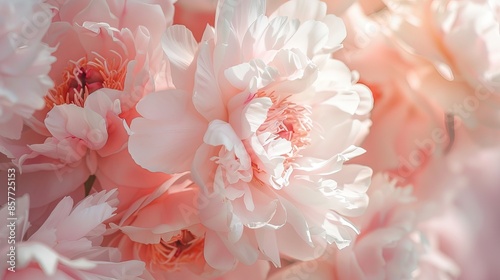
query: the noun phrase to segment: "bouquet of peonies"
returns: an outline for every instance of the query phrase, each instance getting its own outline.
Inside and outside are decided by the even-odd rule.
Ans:
[[[499,233],[500,155],[500,2],[491,0],[218,0],[0,0],[0,139],[1,221],[0,236],[0,279],[263,279],[280,280],[447,279],[488,280],[500,277],[500,243],[494,241]]]

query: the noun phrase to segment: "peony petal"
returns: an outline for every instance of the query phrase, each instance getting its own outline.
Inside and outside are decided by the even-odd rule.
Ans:
[[[18,190],[17,196],[19,196],[27,193],[36,198],[30,201],[30,207],[39,207],[47,204],[72,192],[78,188],[82,187],[84,182],[86,181],[91,174],[89,170],[83,161],[78,161],[70,167],[66,166],[56,170],[41,170],[22,174],[16,178],[18,184],[24,186]]]
[[[224,72],[224,75],[231,85],[243,91],[243,90],[247,89],[251,94],[255,94],[259,89],[263,88],[268,85],[276,79],[277,73],[275,69],[265,64],[262,60],[258,59],[254,59],[249,62],[236,65],[226,69]]]
[[[205,242],[204,255],[205,259],[210,266],[216,269],[224,271],[228,271],[232,269],[236,264],[236,260],[226,247],[226,246],[218,235],[214,232],[208,231],[205,236]]]
[[[34,261],[38,263],[43,271],[48,275],[53,275],[56,273],[57,267],[59,263],[73,268],[80,269],[91,269],[95,267],[94,263],[85,259],[79,259],[71,260],[59,255],[52,249],[48,247],[43,244],[37,243],[25,242],[20,244],[17,248],[18,258],[18,267],[21,268],[28,266],[32,262]]]
[[[96,150],[102,148],[108,139],[106,118],[91,110],[79,107],[73,104],[65,104],[56,106],[49,112],[45,121],[47,128],[53,136],[60,140],[62,140],[68,137],[73,137],[81,139],[85,142],[90,149]]]
[[[198,45],[190,30],[183,26],[179,25],[175,25],[168,28],[163,37],[162,47],[169,60],[172,73],[172,79],[177,89],[183,89],[189,91],[193,90],[192,86],[194,83],[193,77],[196,65],[193,62],[198,49]]]
[[[327,25],[321,22],[309,20],[301,24],[296,33],[288,40],[284,46],[285,49],[297,48],[308,57],[312,57],[316,54],[321,52],[323,48],[328,42],[328,38],[329,30]]]
[[[309,20],[319,20],[323,19],[326,15],[327,9],[327,5],[325,2],[314,0],[292,0],[286,2],[279,7],[270,17],[273,18],[278,16],[282,16],[294,18],[298,19],[302,22]]]
[[[217,83],[217,78],[214,73],[213,56],[212,54],[213,50],[213,42],[209,41],[201,44],[198,57],[196,64],[197,66],[195,74],[195,79],[193,93],[193,103],[198,112],[209,121],[216,119],[227,120],[227,113],[223,103],[222,94]]]
[[[153,172],[177,173],[189,170],[197,148],[202,144],[202,134],[206,127],[206,123],[200,118],[198,114],[188,107],[188,102],[189,98],[183,91],[167,91],[148,95],[139,103],[138,108],[139,113],[144,114],[147,118],[138,118],[134,119],[131,125],[132,134],[129,140],[129,151],[136,162],[143,167]],[[153,108],[161,108],[161,110],[156,110]],[[151,111],[147,112],[149,107]],[[182,114],[183,118],[179,118]]]
[[[268,111],[272,104],[271,99],[266,97],[262,98],[254,98],[248,101],[249,95],[243,92],[242,94],[235,96],[230,102],[228,107],[230,114],[229,122],[240,139],[245,139],[249,138],[251,134],[256,132],[259,127],[263,124],[267,117]]]
[[[177,67],[182,70],[187,69],[192,63],[197,51],[197,43],[190,30],[188,30],[185,26],[179,25],[174,25],[167,29],[164,35],[163,42],[162,46],[164,51],[167,55],[171,64]]]
[[[287,214],[287,226],[291,227],[302,240],[308,245],[312,246],[312,240],[311,233],[308,226],[307,222],[303,214],[299,209],[286,199],[283,198],[279,200],[283,206],[286,210]]]
[[[21,116],[13,115],[8,121],[4,122],[0,122],[0,135],[1,137],[5,137],[11,139],[17,139],[15,140],[20,139],[23,128],[23,119]]]
[[[221,0],[218,4],[215,22],[216,22],[215,27],[217,31],[217,41],[224,42],[226,37],[222,31],[226,29],[222,25],[227,22],[234,30],[240,40],[243,38],[250,25],[261,15],[265,14],[265,0],[246,1],[230,0]]]
[[[261,228],[256,230],[256,237],[259,248],[263,254],[269,258],[273,263],[277,267],[281,267],[281,264],[279,250],[277,245],[276,234],[274,229],[265,228]]]
[[[234,151],[241,162],[249,162],[249,157],[242,142],[236,134],[231,125],[225,122],[219,120],[215,120],[210,123],[208,128],[202,140],[207,144],[214,146],[223,146],[229,151]]]

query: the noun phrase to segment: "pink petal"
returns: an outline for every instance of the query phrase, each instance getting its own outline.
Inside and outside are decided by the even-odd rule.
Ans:
[[[125,149],[117,153],[106,157],[99,158],[98,163],[98,168],[96,175],[101,184],[105,186],[114,186],[140,188],[149,188],[158,186],[170,177],[163,173],[153,173],[139,166],[132,158],[127,149]],[[121,164],[117,164],[118,161]]]
[[[232,269],[236,264],[236,260],[226,247],[226,246],[217,234],[211,231],[208,231],[205,236],[205,241],[204,256],[208,264],[212,267],[216,269],[224,271],[228,271]]]
[[[276,233],[274,229],[265,228],[261,228],[256,230],[256,237],[258,244],[259,248],[263,254],[269,258],[273,262],[276,267],[280,267],[281,265],[280,256],[276,238]]]
[[[23,128],[23,118],[20,116],[16,115],[12,115],[12,117],[6,122],[0,122],[0,136],[12,139],[18,139],[21,137],[21,133]]]
[[[43,170],[34,172],[24,173],[20,176],[17,179],[18,184],[23,186],[19,191],[17,195],[21,195],[27,193],[36,198],[31,200],[31,207],[39,207],[47,204],[61,197],[70,193],[78,188],[83,186],[83,184],[90,175],[90,173],[84,162],[81,161],[76,163],[76,165],[71,167],[65,167],[55,170]]]
[[[81,139],[86,143],[88,147],[94,150],[100,149],[106,142],[108,136],[106,120],[102,116],[95,112],[72,104],[62,104],[54,107],[48,114],[45,123],[47,127],[54,137],[60,140],[62,140],[67,137],[73,137]]]
[[[138,118],[134,119],[131,125],[132,134],[129,140],[129,151],[136,162],[143,167],[153,172],[177,173],[189,170],[197,148],[202,144],[202,136],[206,128],[206,124],[189,106],[189,97],[182,91],[175,91],[159,92],[151,94],[144,98],[138,105],[138,111],[146,118]]]
[[[183,89],[189,91],[193,89],[194,80],[193,80],[196,64],[193,64],[198,49],[198,45],[190,30],[183,26],[179,25],[175,25],[168,28],[163,38],[163,49],[169,60],[172,73],[172,80],[177,89]]]

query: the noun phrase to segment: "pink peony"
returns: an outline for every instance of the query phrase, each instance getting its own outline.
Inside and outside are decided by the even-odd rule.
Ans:
[[[102,223],[113,215],[117,202],[116,191],[102,192],[89,196],[73,207],[73,201],[70,197],[63,198],[39,230],[29,237],[25,233],[29,225],[28,218],[29,196],[24,196],[17,200],[16,211],[17,218],[16,225],[17,229],[16,244],[16,263],[15,272],[9,269],[9,263],[3,262],[0,267],[3,279],[135,279],[142,274],[145,265],[137,260],[120,262],[120,254],[116,248],[101,247],[102,235],[107,227]],[[5,256],[10,248],[7,242],[9,227],[3,227],[0,234],[1,253]],[[0,210],[1,216],[4,220],[8,217],[7,205]]]
[[[269,17],[264,15],[266,1],[222,1],[218,6],[215,28],[208,27],[199,45],[185,27],[175,26],[167,30],[164,47],[171,64],[172,80],[177,89],[152,93],[139,102],[137,110],[143,116],[132,121],[129,149],[134,159],[142,166],[153,172],[177,173],[191,170],[194,180],[201,188],[200,197],[205,203],[197,205],[201,224],[206,228],[204,256],[209,266],[223,271],[232,269],[238,261],[250,266],[259,259],[271,261],[280,267],[280,257],[305,260],[315,258],[325,243],[334,243],[340,248],[347,246],[351,239],[347,229],[354,226],[344,218],[361,214],[367,204],[366,192],[372,171],[364,166],[343,164],[365,151],[356,146],[365,135],[370,122],[367,118],[372,106],[371,92],[357,82],[345,64],[330,58],[331,52],[339,50],[346,31],[341,20],[335,16],[326,14],[326,5],[318,1],[289,1]]]
[[[498,195],[498,166],[500,162],[500,151],[498,146],[489,148],[482,147],[470,138],[463,128],[459,132],[453,148],[447,156],[442,158],[437,157],[430,161],[427,167],[413,180],[416,186],[415,194],[419,199],[424,200],[441,196],[443,203],[450,204],[446,209],[445,215],[438,217],[425,223],[423,229],[431,235],[430,241],[438,246],[440,250],[448,255],[459,265],[461,272],[460,279],[476,279],[480,280],[495,279],[500,275],[500,270],[497,264],[499,248],[496,243],[491,241],[497,236],[500,225],[497,218],[498,206],[496,199]]]
[[[450,257],[440,250],[439,244],[435,242],[438,231],[430,229],[427,225],[432,221],[447,221],[447,216],[442,216],[439,212],[433,213],[436,209],[432,201],[420,202],[413,196],[411,187],[396,187],[394,182],[388,182],[384,175],[378,174],[374,176],[369,192],[370,204],[365,214],[354,219],[361,232],[353,241],[352,245],[340,251],[330,248],[319,259],[306,262],[295,262],[271,274],[269,280],[296,279],[335,280],[377,279],[384,280],[417,279],[456,279],[460,270]],[[456,246],[460,246],[462,239],[456,238],[450,243]],[[462,232],[453,232],[458,235]]]
[[[19,194],[28,193],[39,198],[31,203],[33,208],[43,206],[82,187],[87,180],[89,186],[97,176],[97,186],[107,189],[119,186],[130,190],[119,194],[123,208],[134,198],[128,193],[135,192],[132,188],[155,188],[169,177],[164,174],[153,174],[143,169],[134,162],[127,151],[128,123],[136,116],[135,105],[139,99],[157,86],[166,87],[168,83],[163,71],[167,66],[161,46],[162,31],[171,21],[173,5],[163,2],[146,3],[139,1],[130,1],[121,4],[114,1],[56,1],[53,7],[56,13],[43,42],[58,48],[54,54],[58,59],[49,73],[56,85],[46,95],[46,108],[36,113],[31,121],[30,128],[25,130],[19,141],[0,140],[4,152],[20,170],[19,183],[22,187]],[[136,13],[125,13],[133,9]],[[141,14],[149,14],[146,19]]]
[[[153,90],[155,86],[166,87],[166,78],[162,73],[166,66],[163,53],[160,45],[162,34],[167,26],[171,24],[173,16],[173,4],[169,1],[129,1],[123,2],[101,0],[95,1],[86,0],[82,1],[72,0],[54,1],[53,8],[57,11],[44,41],[51,45],[58,46],[58,50],[54,54],[58,59],[50,74],[57,86],[49,92],[47,110],[59,104],[74,104],[78,106],[83,106],[86,96],[99,89],[104,88],[114,91],[121,103],[123,115],[127,116],[126,112],[133,108],[138,100],[145,94]],[[145,13],[149,17],[142,17]]]
[[[193,188],[191,181],[182,180],[184,175],[180,174],[173,177],[151,193],[137,199],[135,203],[124,213],[118,225],[112,225],[118,232],[113,235],[110,245],[119,248],[124,258],[132,260],[137,259],[143,261],[146,265],[145,278],[158,279],[172,279],[172,274],[179,273],[198,275],[212,273],[214,269],[209,269],[203,257],[204,237],[205,231],[197,216],[187,211],[196,199],[198,192],[198,188]],[[158,213],[168,213],[163,216]]]
[[[422,24],[430,19],[428,13],[418,13],[413,9],[424,2],[409,1],[403,2],[386,2],[387,6],[377,7],[378,12],[367,15],[363,10],[367,1],[362,1],[349,9],[345,16],[348,33],[344,48],[338,56],[352,69],[359,71],[362,80],[374,93],[375,102],[371,117],[373,125],[362,147],[368,151],[365,155],[355,162],[373,167],[378,172],[387,172],[393,177],[415,186],[416,196],[420,199],[436,198],[447,194],[449,190],[464,185],[462,174],[451,172],[451,166],[464,162],[472,143],[460,143],[467,133],[480,142],[494,144],[494,135],[499,134],[492,123],[476,122],[475,127],[469,122],[485,113],[493,122],[494,94],[479,86],[474,90],[462,77],[447,81],[439,67],[429,61],[428,57],[421,55],[415,55],[416,50],[431,37]],[[492,97],[481,104],[489,106],[488,110],[477,108],[461,116],[448,109],[454,104],[464,109],[483,97],[483,93]],[[402,26],[417,24],[414,31],[395,32],[391,29],[403,20]],[[469,94],[469,98],[464,95],[452,102],[444,101],[447,97],[457,96],[460,92]],[[467,78],[472,81],[479,81],[478,75]],[[443,2],[435,1],[435,5],[441,6]],[[404,13],[405,17],[396,17],[395,15]],[[444,50],[436,47],[435,52]],[[443,15],[449,12],[442,9]],[[407,34],[416,34],[409,38]],[[443,81],[437,84],[431,81]],[[469,1],[463,1],[464,6]]]
[[[383,24],[377,22],[375,17],[371,18],[365,15],[360,5],[353,5],[344,16],[348,30],[348,36],[344,43],[345,47],[338,56],[350,67],[360,73],[361,81],[369,87],[373,93],[375,101],[371,117],[373,124],[367,137],[361,146],[368,151],[357,161],[372,167],[377,172],[388,172],[393,176],[411,182],[411,178],[424,168],[432,156],[443,154],[446,148],[452,144],[444,121],[445,112],[428,98],[421,88],[423,76],[420,66],[426,63],[416,58],[409,56],[384,37]]]
[[[455,279],[457,269],[451,274],[442,266],[452,268],[450,260],[459,265],[462,279],[490,279],[497,269],[487,261],[494,258],[494,249],[473,249],[484,240],[492,240],[471,233],[488,210],[479,215],[467,204],[474,203],[474,194],[479,195],[483,192],[476,188],[482,184],[476,179],[490,176],[467,174],[467,164],[482,169],[495,164],[483,164],[477,159],[478,147],[468,139],[467,130],[467,120],[461,121],[456,117],[451,128],[445,117],[446,109],[438,99],[441,94],[451,88],[455,90],[461,85],[455,80],[444,83],[439,87],[430,87],[428,77],[434,77],[438,80],[444,78],[429,61],[413,54],[393,40],[394,36],[387,36],[387,24],[393,17],[385,17],[387,10],[368,16],[364,15],[359,6],[354,6],[346,16],[348,35],[342,57],[351,68],[359,71],[362,79],[374,92],[375,102],[372,114],[373,125],[368,136],[362,146],[368,151],[365,157],[360,162],[380,171],[389,171],[392,177],[411,182],[415,189],[413,194],[418,201],[439,201],[444,204],[459,191],[466,190],[467,198],[462,198],[460,202],[465,205],[456,206],[456,213],[437,216],[418,225],[418,230],[426,237],[428,244],[428,253],[420,257],[418,279]],[[478,130],[473,137],[483,142],[495,139],[483,130]],[[480,230],[484,235],[493,234],[495,227],[488,221]],[[470,220],[464,221],[464,217],[469,216]],[[484,257],[486,252],[490,252],[489,257]],[[480,114],[481,108],[473,113]],[[474,191],[466,189],[474,186]],[[467,84],[463,89],[470,90]]]
[[[42,109],[45,105],[44,97],[54,84],[48,75],[51,65],[55,60],[51,53],[55,50],[40,41],[50,25],[52,14],[50,6],[39,0],[18,1],[14,0],[1,0],[0,5],[0,125],[0,136],[12,139],[19,139],[23,128],[24,120],[29,119],[36,110]]]
[[[117,225],[112,224],[112,228],[119,229],[110,240],[109,245],[116,247],[121,251],[124,259],[144,261],[146,269],[142,277],[148,279],[234,279],[235,275],[240,279],[264,279],[270,265],[264,261],[258,262],[251,266],[240,265],[234,271],[221,275],[221,273],[208,266],[204,258],[205,234],[205,227],[201,225],[195,206],[198,200],[199,188],[193,185],[191,181],[185,179],[185,173],[174,176],[149,195],[141,197],[126,211]],[[158,213],[168,213],[168,215],[158,215]],[[246,275],[241,275],[242,271]]]
[[[479,143],[492,145],[496,143],[493,139],[497,138],[500,125],[500,74],[499,70],[500,60],[497,51],[500,47],[500,23],[497,18],[497,14],[487,0],[418,1],[420,0],[404,1],[388,1],[389,18],[392,20],[387,24],[391,29],[390,38],[399,44],[401,48],[410,54],[423,58],[427,63],[419,68],[422,74],[421,93],[432,99],[442,107],[444,111],[461,119],[471,134]]]
[[[338,279],[455,279],[459,273],[459,269],[451,259],[442,253],[436,245],[427,243],[428,236],[419,228],[430,218],[439,215],[439,208],[435,203],[440,200],[418,200],[413,196],[411,187],[396,187],[394,182],[389,182],[381,175],[376,175],[369,190],[370,204],[365,214],[354,220],[360,229],[361,233],[356,239],[351,247],[339,252],[335,259],[335,268]],[[420,273],[429,272],[428,266],[432,266],[435,274],[420,278]]]

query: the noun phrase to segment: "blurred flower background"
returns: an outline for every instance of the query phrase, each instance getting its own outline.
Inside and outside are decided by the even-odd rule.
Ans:
[[[0,230],[1,279],[395,279],[450,279],[481,280],[499,279],[500,221],[500,0],[132,0],[0,0],[0,141],[1,217],[8,225]]]

